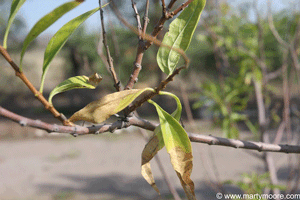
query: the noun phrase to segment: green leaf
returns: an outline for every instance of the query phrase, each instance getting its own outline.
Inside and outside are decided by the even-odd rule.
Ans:
[[[3,41],[3,48],[7,49],[7,40],[10,29],[13,22],[17,13],[21,7],[25,2],[27,0],[13,0],[11,7],[10,13],[7,26],[6,29]]]
[[[190,43],[195,30],[198,24],[201,14],[207,0],[194,0],[188,7],[184,9],[180,15],[170,24],[169,28],[169,32],[166,33],[162,42],[162,43],[177,49],[181,49],[186,51]],[[164,47],[161,46],[157,54],[157,61],[160,68],[163,72],[169,75],[173,72],[180,58],[180,54],[175,50]]]
[[[86,76],[74,76],[76,77],[72,77],[64,81],[54,88],[51,92],[48,100],[51,105],[52,103],[52,99],[56,94],[64,92],[69,90],[76,89],[84,88],[89,89],[95,89],[95,84],[91,80],[92,75],[90,78]],[[102,78],[103,77],[98,78],[101,80]]]
[[[75,18],[67,23],[59,30],[57,32],[51,39],[48,44],[45,51],[44,57],[43,70],[41,82],[40,91],[42,94],[45,78],[45,76],[51,62],[66,42],[67,40],[74,31],[88,18],[100,9],[99,7],[98,7],[83,14]],[[101,7],[103,7],[107,5],[107,4],[103,6]]]
[[[86,106],[82,109],[78,111],[70,117],[69,121],[72,122],[83,120],[83,121],[87,121],[93,123],[97,123],[97,124],[102,122],[109,118],[110,116],[117,113],[121,111],[125,108],[131,103],[141,94],[146,91],[155,91],[151,88],[146,88],[144,89],[138,89],[126,90],[110,94],[96,101],[92,102]]]
[[[40,34],[50,26],[54,23],[65,14],[69,11],[78,6],[81,2],[77,1],[71,1],[73,2],[68,2],[58,7],[46,15],[37,22],[33,27],[29,33],[26,37],[23,44],[21,55],[20,64],[20,68],[22,67],[22,63],[23,57],[27,48],[32,41]]]
[[[168,151],[176,147],[180,147],[187,153],[191,152],[191,144],[187,134],[183,128],[177,120],[168,113],[165,111],[157,104],[151,100],[149,100],[149,103],[153,104],[156,108],[160,120],[160,124],[164,140],[167,150]]]

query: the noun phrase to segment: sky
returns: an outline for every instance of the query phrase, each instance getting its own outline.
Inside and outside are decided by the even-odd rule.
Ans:
[[[68,2],[71,0],[57,0],[53,1],[39,0],[27,0],[24,4],[20,10],[19,15],[25,19],[28,31],[32,28],[35,23],[42,17],[60,5],[66,2]],[[82,4],[65,15],[50,27],[46,30],[44,34],[54,34],[61,27],[66,23],[77,16],[98,6],[98,0],[86,0]],[[91,31],[95,31],[100,30],[100,20],[99,11],[91,17],[86,21],[86,27]],[[290,5],[294,2],[300,0],[272,0],[273,4],[273,10],[279,10],[285,8]],[[242,2],[253,2],[253,0],[228,0],[229,3],[236,6]],[[266,8],[266,4],[267,0],[258,0],[258,5],[264,13],[263,9]],[[103,4],[107,1],[106,0],[102,0]],[[9,12],[10,8],[5,9]],[[136,0],[137,2],[144,0]],[[130,5],[128,8],[132,9]]]

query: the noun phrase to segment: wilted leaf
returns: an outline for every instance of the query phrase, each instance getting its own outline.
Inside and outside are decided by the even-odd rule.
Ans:
[[[152,159],[157,153],[160,150],[165,146],[160,125],[154,130],[154,134],[153,136],[148,142],[145,146],[143,151],[142,154],[142,158],[141,173],[145,180],[159,193],[159,191],[155,183],[152,172],[150,164],[150,162]],[[179,121],[181,116],[182,107],[179,98],[175,95],[171,93],[165,92],[160,92],[160,95],[167,95],[171,96],[175,99],[177,104],[177,108],[172,114],[172,115],[175,119]]]
[[[187,134],[183,128],[176,119],[166,112],[161,107],[151,100],[148,101],[153,104],[156,108],[157,112],[159,116],[161,129],[163,138],[167,151],[170,155],[172,165],[178,176],[181,182],[183,188],[186,194],[189,199],[195,199],[194,188],[194,184],[190,177],[192,170],[193,164],[193,160],[191,144]]]
[[[76,29],[88,18],[100,9],[99,7],[98,7],[83,14],[75,18],[67,23],[60,29],[57,32],[51,39],[49,42],[45,51],[44,57],[43,70],[41,82],[40,91],[42,94],[44,84],[45,76],[51,62],[66,42],[67,40]],[[103,6],[101,7],[103,7],[107,5],[107,4]]]
[[[152,159],[157,153],[160,150],[164,147],[164,142],[163,140],[160,126],[156,128],[154,132],[154,136],[149,140],[147,144],[146,144],[142,153],[142,158],[141,173],[145,180],[153,187],[156,192],[160,194],[160,193],[155,183],[152,172],[150,164],[150,162]]]
[[[107,95],[99,100],[92,102],[82,109],[77,112],[73,115],[70,117],[69,121],[73,122],[82,120],[94,123],[100,123],[104,121],[110,117],[110,116],[119,112],[125,108],[132,102],[141,94],[145,91],[152,91],[154,90],[150,88],[146,88],[144,89],[140,89],[126,90],[118,92],[117,92]]]
[[[194,184],[190,177],[192,172],[193,164],[193,159],[192,152],[186,153],[181,147],[177,146],[169,151],[168,153],[170,154],[171,162],[176,173],[180,180],[182,186],[189,200],[196,200],[195,194],[194,191]]]
[[[81,2],[75,1],[71,1],[73,2],[68,2],[58,7],[46,15],[37,22],[33,27],[29,33],[26,37],[24,41],[22,49],[20,62],[20,66],[22,66],[22,63],[23,57],[27,48],[32,41],[41,33],[54,23],[65,14],[69,11],[78,6]]]
[[[3,46],[6,50],[7,46],[7,40],[10,29],[11,26],[14,20],[17,13],[21,7],[25,2],[27,0],[13,0],[12,3],[9,17],[6,29],[4,36],[3,42]]]
[[[69,90],[76,89],[84,88],[91,89],[95,89],[95,76],[100,76],[96,73],[90,77],[84,76],[80,76],[72,77],[64,81],[54,88],[51,92],[48,100],[51,105],[52,103],[52,99],[56,94],[64,92]],[[98,79],[99,80],[101,80],[102,78],[102,77]],[[100,81],[98,82],[99,83]]]
[[[162,43],[177,49],[181,49],[186,51],[191,41],[193,35],[198,23],[202,11],[205,5],[206,0],[194,0],[188,7],[184,9],[180,15],[170,24],[169,30],[165,35]],[[176,51],[172,49],[165,47],[161,46],[157,54],[157,61],[160,68],[163,72],[169,75],[173,72],[180,58],[180,54]]]

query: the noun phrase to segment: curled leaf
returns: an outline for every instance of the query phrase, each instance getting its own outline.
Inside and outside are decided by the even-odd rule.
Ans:
[[[3,43],[3,48],[7,49],[7,40],[10,29],[13,22],[17,13],[23,4],[24,4],[26,0],[13,0],[12,3],[9,17],[6,29],[4,36]]]
[[[190,43],[195,30],[197,26],[203,9],[205,5],[206,0],[194,0],[188,7],[184,9],[176,19],[172,21],[169,27],[169,31],[165,35],[163,39],[162,43],[177,49],[181,49],[184,51],[186,51]],[[157,61],[159,66],[162,71],[168,75],[172,74],[180,58],[180,54],[176,51],[172,49],[165,47],[161,46],[157,54]]]
[[[22,63],[23,57],[27,48],[32,41],[45,30],[54,23],[65,14],[69,11],[78,6],[82,2],[76,1],[71,1],[73,2],[68,2],[56,8],[52,11],[39,20],[33,27],[28,34],[25,39],[23,45],[21,53],[20,65],[22,65]]]
[[[69,90],[76,89],[84,88],[91,89],[95,89],[96,84],[94,78],[95,80],[95,76],[98,76],[98,80],[101,80],[98,83],[102,80],[102,76],[101,79],[100,78],[98,74],[96,73],[90,77],[84,76],[80,76],[72,77],[64,81],[54,88],[51,92],[48,100],[51,105],[52,103],[52,99],[56,94],[64,92]],[[92,82],[91,80],[92,78]]]
[[[140,89],[126,90],[118,92],[117,92],[107,95],[100,99],[96,101],[92,102],[85,107],[74,114],[70,117],[69,121],[73,122],[83,120],[81,121],[86,121],[94,123],[100,123],[104,121],[110,117],[110,116],[119,112],[125,108],[132,102],[141,94],[146,91],[152,91],[154,90],[150,88],[146,88],[144,89]]]

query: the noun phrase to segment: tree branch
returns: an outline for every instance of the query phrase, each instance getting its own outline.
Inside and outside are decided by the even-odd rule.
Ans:
[[[136,3],[132,0],[131,0],[132,4],[132,7],[134,11],[137,23],[137,28],[139,32],[138,36],[140,41],[141,39],[142,27],[141,25],[140,16],[136,6]]]
[[[18,66],[12,59],[6,49],[4,48],[0,45],[0,52],[2,55],[15,71],[17,77],[19,77],[25,84],[39,101],[44,105],[45,109],[49,110],[52,114],[53,116],[59,120],[65,125],[71,126],[74,124],[70,122],[69,122],[65,116],[61,113],[60,113],[54,108],[52,104],[50,104],[40,92],[36,90],[36,89],[32,84],[27,78],[23,72],[22,72]]]
[[[0,106],[0,115],[16,122],[23,126],[27,126],[36,128],[44,130],[48,132],[52,132],[69,133],[75,136],[79,135],[94,134],[98,134],[106,132],[112,132],[117,129],[121,129],[133,125],[153,132],[158,125],[148,121],[134,116],[128,118],[128,122],[119,121],[109,124],[91,126],[91,127],[74,126],[74,127],[51,124],[46,123],[39,120],[34,120],[18,115],[7,110]],[[223,138],[219,137],[203,135],[192,133],[188,133],[191,142],[203,143],[211,145],[223,146],[237,148],[252,150],[273,152],[284,153],[293,153],[300,154],[300,145],[280,145],[258,142],[247,141],[232,139]]]
[[[300,146],[296,145],[279,145],[266,143],[258,142],[246,141],[233,139],[229,139],[218,137],[212,136],[200,135],[192,133],[188,133],[189,137],[192,142],[207,143],[205,144],[223,146],[237,148],[252,150],[256,150],[260,152],[263,151],[271,152],[286,153],[295,153],[299,154],[300,152]]]
[[[144,36],[146,33],[147,28],[149,21],[149,16],[148,18],[149,12],[149,0],[146,1],[145,13],[143,19],[143,28],[142,30]],[[141,39],[144,40],[144,38]]]

